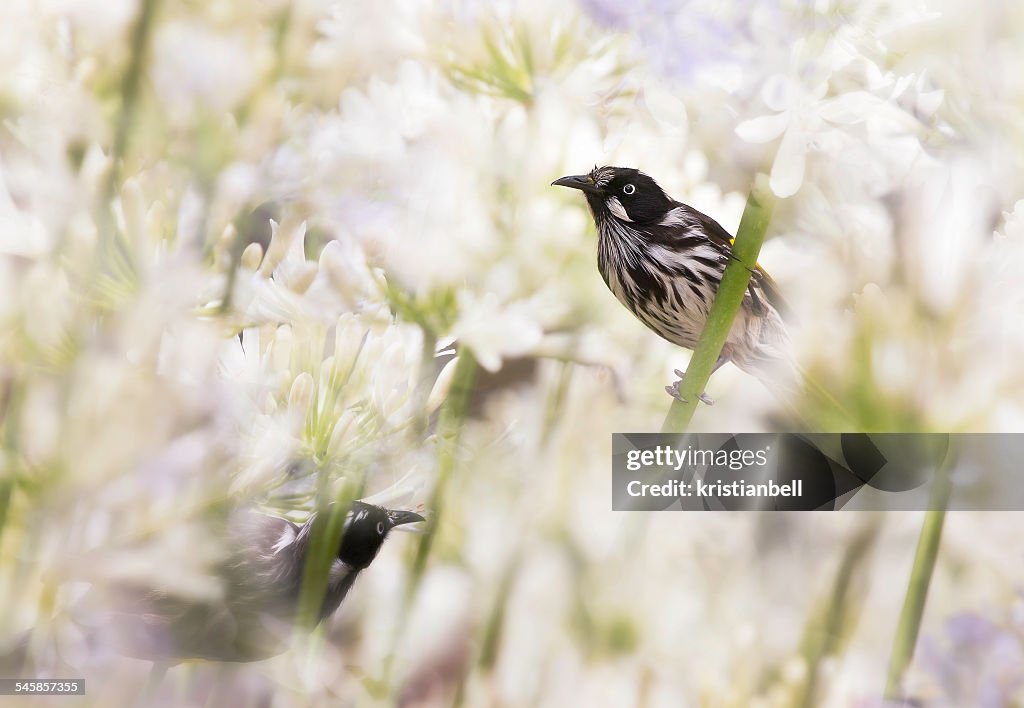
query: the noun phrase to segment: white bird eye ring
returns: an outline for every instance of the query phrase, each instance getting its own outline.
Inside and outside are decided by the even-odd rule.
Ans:
[[[379,521],[376,528],[379,535],[383,535],[385,529],[384,527],[384,523]]]
[[[636,190],[634,184],[626,184],[623,188],[623,192],[628,195],[632,195]]]

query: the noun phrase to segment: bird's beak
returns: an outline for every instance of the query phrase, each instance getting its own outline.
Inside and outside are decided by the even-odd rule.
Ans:
[[[424,517],[414,512],[399,510],[388,510],[387,514],[392,526],[393,527],[401,525],[425,521]]]
[[[600,194],[601,190],[590,176],[586,175],[572,175],[559,178],[551,183],[551,186],[562,186],[580,190],[589,193]]]

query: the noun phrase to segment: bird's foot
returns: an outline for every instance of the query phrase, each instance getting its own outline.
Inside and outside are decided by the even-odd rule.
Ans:
[[[687,400],[683,398],[679,390],[685,378],[685,373],[677,369],[673,372],[680,378],[671,385],[665,387],[666,392],[673,398],[683,403],[687,403]],[[714,401],[705,393],[701,393],[698,397],[699,400],[709,406],[713,405]]]

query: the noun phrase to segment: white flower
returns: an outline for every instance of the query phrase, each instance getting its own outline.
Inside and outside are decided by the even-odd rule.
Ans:
[[[901,115],[903,128],[912,125],[909,118],[877,96],[863,90],[851,91],[826,100],[828,85],[823,81],[807,91],[791,78],[776,74],[766,82],[762,91],[762,101],[777,113],[748,120],[737,125],[736,132],[743,140],[754,143],[765,143],[781,137],[770,175],[770,187],[778,197],[789,197],[796,193],[803,184],[808,153],[817,150],[825,152],[835,159],[851,140],[844,132],[846,127],[872,120],[892,119],[895,115]]]
[[[270,220],[270,243],[264,255],[257,244],[249,244],[244,252],[231,299],[233,307],[239,312],[242,327],[265,323],[307,322],[330,325],[345,311],[355,309],[372,313],[384,305],[383,286],[370,271],[357,246],[330,242],[316,261],[305,259],[306,222],[287,219],[281,223]],[[214,282],[210,294],[218,296],[224,286],[219,279]],[[342,253],[349,254],[350,260],[341,263]]]
[[[19,210],[12,199],[4,180],[4,164],[0,158],[0,256],[12,255],[28,257],[40,256],[49,251],[53,244],[53,237],[47,230],[43,222],[36,215]]]
[[[266,48],[251,44],[243,36],[220,31],[215,33],[203,25],[190,22],[172,22],[161,26],[155,39],[153,66],[153,79],[158,93],[171,115],[187,121],[200,104],[216,112],[228,111],[238,105],[252,90],[269,59]]]
[[[395,80],[390,83],[374,75],[365,90],[350,88],[342,94],[340,102],[340,120],[332,126],[332,131],[320,135],[321,139],[327,138],[334,144],[322,146],[328,150],[337,151],[360,158],[389,161],[401,159],[407,143],[420,137],[444,114],[446,107],[438,92],[438,75],[415,62],[407,61],[402,63]]]
[[[479,364],[488,371],[498,371],[504,358],[521,356],[532,350],[542,339],[543,331],[537,323],[537,318],[530,305],[522,302],[503,304],[490,292],[481,297],[464,292],[459,295],[460,317],[452,329],[452,335],[469,347],[473,352]]]

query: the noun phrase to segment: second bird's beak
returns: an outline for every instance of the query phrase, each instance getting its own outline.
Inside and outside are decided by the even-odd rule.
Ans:
[[[414,512],[399,510],[388,510],[387,514],[392,527],[407,524],[425,521],[424,517]]]
[[[602,193],[600,189],[589,175],[572,175],[559,178],[551,183],[551,186],[562,186],[580,190],[586,192],[596,194]]]

